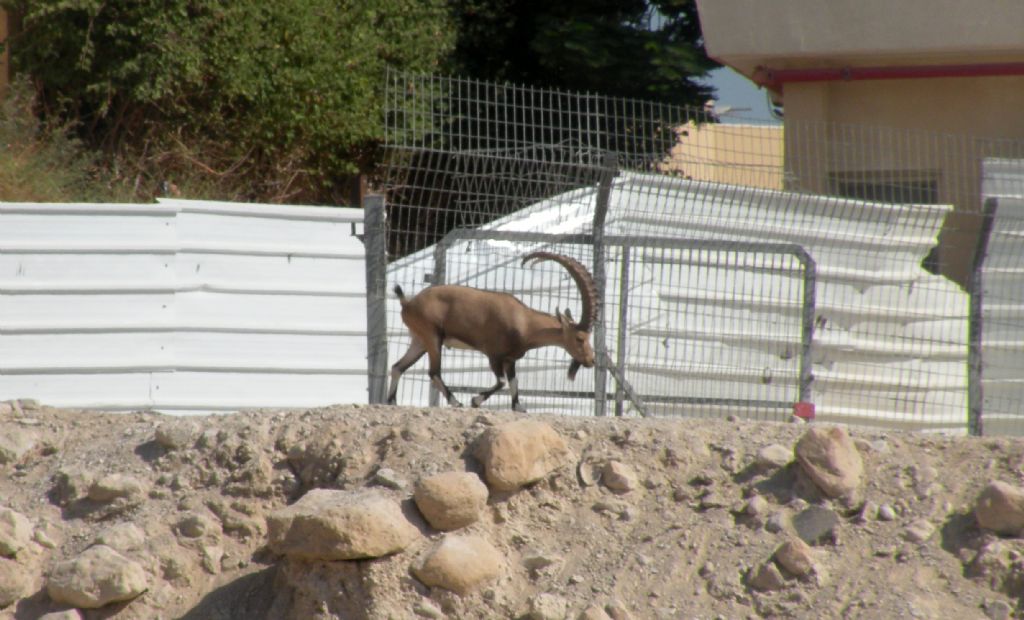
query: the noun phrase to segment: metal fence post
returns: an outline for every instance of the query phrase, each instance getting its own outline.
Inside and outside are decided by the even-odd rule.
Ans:
[[[447,253],[449,245],[459,238],[460,232],[458,228],[450,233],[436,244],[434,250],[434,267],[430,277],[430,286],[444,285],[447,277]],[[440,392],[434,384],[433,381],[429,381],[428,394],[428,405],[435,408],[441,406]]]
[[[619,284],[619,321],[617,337],[617,362],[618,376],[625,377],[628,319],[627,321],[628,306],[630,263],[630,246],[623,245],[621,249],[621,272]],[[620,417],[624,414],[624,391],[620,382],[616,390],[615,416]]]
[[[794,254],[803,266],[803,298],[801,341],[801,350],[799,364],[799,374],[798,403],[811,403],[811,388],[813,381],[813,358],[812,354],[816,313],[816,284],[817,274],[815,260],[802,247]]]
[[[368,400],[369,404],[380,404],[385,402],[388,367],[387,351],[386,296],[386,269],[387,263],[386,246],[387,234],[384,197],[380,195],[369,195],[363,199],[364,219],[364,239],[366,282]]]
[[[608,357],[603,312],[606,289],[606,276],[604,263],[606,259],[605,234],[605,221],[609,205],[612,182],[617,173],[617,156],[611,152],[606,152],[602,160],[602,170],[597,193],[593,223],[593,246],[594,278],[598,294],[598,316],[593,333],[596,360],[595,367],[595,416],[604,416],[607,412],[607,363]]]
[[[972,266],[972,270],[968,285],[970,299],[968,328],[969,336],[968,367],[968,433],[972,435],[982,435],[984,431],[983,421],[984,395],[982,379],[984,371],[984,352],[982,340],[983,334],[984,280],[983,268],[986,257],[994,219],[998,206],[998,198],[987,198],[983,206],[983,218]]]

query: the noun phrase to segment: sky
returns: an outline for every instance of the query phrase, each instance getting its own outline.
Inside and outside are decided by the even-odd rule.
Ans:
[[[776,123],[782,122],[772,117],[765,90],[758,87],[747,78],[728,67],[724,67],[711,72],[709,81],[716,89],[716,108],[732,107],[732,112],[720,115],[721,122],[743,122],[744,120],[769,121]]]

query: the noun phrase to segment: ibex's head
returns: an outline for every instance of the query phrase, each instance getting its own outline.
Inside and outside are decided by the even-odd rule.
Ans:
[[[550,260],[558,263],[564,267],[575,281],[582,299],[582,320],[577,324],[573,319],[568,309],[557,313],[563,332],[563,346],[573,359],[569,367],[568,376],[570,380],[574,379],[577,371],[581,365],[588,368],[593,367],[595,360],[595,355],[590,342],[590,332],[595,321],[598,308],[597,290],[591,274],[576,260],[563,255],[542,251],[527,254],[523,259],[523,265],[532,260],[534,263],[545,260]]]

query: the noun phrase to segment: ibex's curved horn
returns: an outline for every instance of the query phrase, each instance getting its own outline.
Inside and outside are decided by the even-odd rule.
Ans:
[[[535,262],[550,260],[558,263],[566,269],[574,280],[576,284],[582,299],[582,317],[577,326],[584,331],[590,331],[597,317],[598,307],[598,298],[597,289],[592,276],[584,266],[574,259],[564,255],[543,251],[535,251],[523,257],[522,264],[526,265],[531,260]]]

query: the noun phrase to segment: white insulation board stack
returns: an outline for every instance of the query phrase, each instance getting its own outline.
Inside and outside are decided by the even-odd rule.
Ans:
[[[0,399],[33,398],[49,405],[117,410],[149,409],[173,413],[229,411],[253,407],[307,407],[367,401],[364,245],[353,235],[353,225],[362,223],[362,210],[161,199],[160,204],[0,204]]]
[[[1024,325],[1024,199],[1024,160],[987,159],[983,167],[983,193],[985,198],[995,198],[998,202],[981,274],[983,282],[981,315],[982,335],[982,423],[986,434],[1005,434],[1024,435]]]
[[[662,176],[622,173],[614,182],[607,219],[606,235],[790,243],[802,246],[817,263],[817,283],[812,398],[819,420],[883,427],[965,432],[967,416],[968,295],[954,283],[927,271],[920,265],[934,245],[950,205],[894,205],[690,181]],[[746,272],[745,290],[763,290],[764,303],[750,302],[740,313],[727,305],[737,286],[736,271],[728,265],[710,266],[698,282],[664,281],[653,267],[644,270],[645,278],[631,281],[631,296],[654,300],[646,308],[628,313],[628,380],[642,393],[670,392],[679,397],[698,395],[727,398],[755,392],[769,398],[795,400],[798,332],[796,272],[786,278]],[[557,266],[543,273],[522,269],[516,257],[540,247],[503,241],[476,241],[459,247],[457,260],[450,261],[446,281],[509,291],[532,307],[551,312],[556,299],[578,309],[578,297]],[[557,233],[590,232],[597,188],[584,188],[550,198],[485,226],[494,230]],[[593,372],[581,371],[574,385],[563,381],[568,355],[554,348],[551,353],[529,354],[518,366],[520,388],[593,390]],[[433,247],[392,264],[387,278],[411,293],[425,286],[424,275],[433,272]],[[617,284],[620,268],[615,251],[605,265],[608,293],[604,310],[610,348],[615,346],[614,326],[618,323]],[[444,374],[471,371],[467,382],[482,388],[494,383],[483,355],[446,363]],[[389,298],[390,360],[402,354],[408,341],[397,318],[398,304]],[[718,306],[714,322],[680,314],[680,299]],[[664,342],[686,340],[680,356],[668,360],[645,342]],[[428,391],[407,386],[400,393],[399,402],[425,405]],[[565,407],[567,413],[588,413],[558,400],[525,402],[531,410]],[[654,408],[656,413],[700,414],[708,404]],[[770,392],[763,392],[766,373],[774,377]],[[580,248],[579,259],[588,264],[590,249]],[[424,360],[406,375],[426,370]]]

